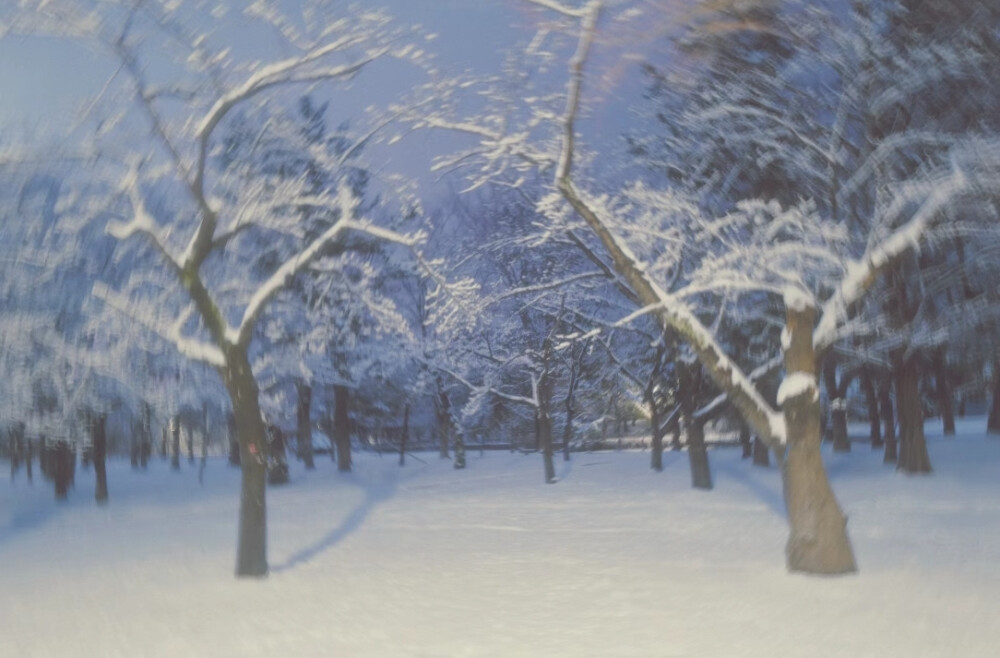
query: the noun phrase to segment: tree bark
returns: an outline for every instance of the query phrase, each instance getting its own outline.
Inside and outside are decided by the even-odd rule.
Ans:
[[[171,452],[171,470],[180,470],[180,417],[176,415],[170,420]]]
[[[238,433],[236,419],[234,413],[230,413],[227,418],[229,448],[228,459],[230,466],[239,466],[241,461],[240,454],[240,442],[238,437]]]
[[[343,385],[335,385],[334,390],[335,403],[334,418],[334,440],[336,444],[338,471],[343,472],[349,472],[352,468],[350,437],[350,430],[348,410],[349,398],[349,389]]]
[[[837,369],[835,360],[828,356],[823,369],[824,381],[827,391],[827,395],[829,402],[829,414],[831,422],[831,432],[834,452],[849,452],[851,447],[848,435],[847,420],[847,405],[846,394],[849,378],[842,372],[839,385],[836,374]]]
[[[916,358],[910,358],[903,361],[901,356],[896,371],[896,389],[897,411],[900,424],[899,451],[897,468],[907,474],[929,473],[932,471],[924,435],[922,403],[919,390],[919,365]]]
[[[409,425],[410,405],[408,402],[404,408],[404,413],[402,430],[400,439],[399,460],[399,466],[405,466],[405,457],[409,435]]]
[[[440,378],[437,381],[438,394],[436,398],[435,410],[438,440],[439,444],[439,456],[442,460],[450,458],[449,451],[451,425],[450,410],[450,402],[447,394],[444,390]]]
[[[750,458],[753,454],[753,442],[751,439],[751,432],[749,426],[740,418],[739,437],[739,442],[742,449],[741,459],[745,459]]]
[[[770,467],[769,448],[759,437],[754,437],[753,444],[753,456],[752,461],[753,465],[763,467]]]
[[[466,457],[466,452],[464,440],[464,435],[460,429],[454,432],[454,458],[453,467],[456,469],[463,469],[467,466]]]
[[[57,441],[53,450],[51,450],[53,464],[52,466],[55,496],[56,500],[66,500],[68,496],[68,491],[71,478],[71,468],[70,459],[72,455],[75,460],[75,455],[70,451],[69,444],[64,441]]]
[[[884,380],[879,390],[879,404],[881,411],[882,420],[884,427],[884,440],[885,444],[884,457],[884,463],[896,463],[898,459],[898,450],[895,426],[895,416],[891,393],[891,389],[892,385],[890,376]]]
[[[688,457],[692,483],[693,488],[710,490],[713,486],[708,455],[704,440],[704,423],[695,417],[698,392],[700,390],[702,366],[698,363],[689,364],[679,361],[677,369],[678,375],[678,385],[681,409],[687,436]]]
[[[309,384],[300,381],[296,383],[297,399],[297,450],[298,456],[303,462],[306,470],[315,470],[312,441],[311,410],[312,388]]]
[[[563,457],[564,461],[570,461],[570,446],[573,434],[573,424],[575,416],[575,408],[572,396],[568,396],[565,405],[566,414],[565,419],[565,423],[563,429]]]
[[[711,490],[713,486],[708,455],[704,437],[704,424],[696,419],[687,426],[689,462],[693,488]]]
[[[865,397],[870,427],[870,439],[871,447],[875,449],[883,445],[877,395],[871,374],[866,370],[861,374],[860,385],[863,393]]]
[[[953,391],[949,380],[946,354],[943,347],[935,351],[933,361],[936,393],[938,398],[938,404],[943,426],[943,435],[948,436],[954,436],[956,432],[955,422],[954,399]]]
[[[1000,359],[994,359],[992,366],[993,374],[992,399],[987,424],[987,433],[994,435],[1000,435]]]
[[[813,345],[813,328],[815,320],[815,308],[787,308],[786,329],[789,339],[785,355],[786,378],[798,375],[812,378],[812,385],[797,388],[782,402],[786,431],[786,452],[782,467],[784,493],[791,533],[786,546],[787,567],[792,571],[820,574],[839,574],[857,571],[854,555],[846,530],[846,520],[832,492],[821,457],[820,405],[816,380],[816,356]]]
[[[264,425],[259,406],[259,393],[245,349],[232,347],[227,354],[227,367],[222,371],[233,408],[236,435],[240,449],[241,483],[236,570],[237,577],[264,577],[268,571],[266,552],[266,498],[267,446]]]
[[[107,449],[106,426],[106,417],[102,414],[94,418],[92,430],[92,455],[95,473],[95,499],[98,504],[103,504],[107,502],[109,497],[107,483],[106,460]]]

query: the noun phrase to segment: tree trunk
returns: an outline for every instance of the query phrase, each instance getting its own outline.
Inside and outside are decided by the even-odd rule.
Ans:
[[[236,570],[237,577],[264,577],[268,571],[266,552],[266,496],[267,446],[264,426],[259,406],[259,392],[245,351],[234,348],[227,354],[228,365],[222,373],[228,390],[233,408],[236,435],[240,449],[241,483]]]
[[[409,425],[410,405],[408,402],[404,408],[404,412],[403,423],[400,441],[399,458],[399,466],[405,466],[405,457],[409,435]]]
[[[343,385],[335,385],[334,390],[335,401],[334,420],[334,438],[336,445],[338,472],[350,472],[352,467],[350,437],[350,430],[348,410],[349,398],[349,389]]]
[[[171,452],[171,470],[180,470],[180,417],[176,415],[170,420]]]
[[[665,431],[655,393],[658,368],[656,368],[647,387],[646,394],[647,403],[650,408],[651,452],[651,468],[661,473],[663,469],[663,439]]]
[[[758,437],[754,437],[753,444],[753,450],[752,461],[753,465],[763,467],[770,467],[769,449],[765,443]]]
[[[710,469],[710,465],[704,438],[704,423],[695,420],[687,426],[689,462],[693,488],[711,490],[713,486]]]
[[[195,463],[194,448],[194,439],[193,428],[189,426],[186,429],[186,448],[188,456],[188,461],[189,465],[193,465]]]
[[[845,373],[841,373],[841,381],[838,386],[836,374],[837,369],[836,363],[831,357],[827,357],[827,361],[823,369],[824,381],[827,391],[827,395],[829,402],[829,413],[831,424],[831,435],[834,452],[850,452],[850,445],[847,424],[847,405],[846,394],[848,379]]]
[[[710,490],[713,486],[711,477],[709,460],[704,440],[704,422],[694,417],[697,404],[697,397],[700,389],[702,368],[700,363],[687,364],[679,361],[677,365],[679,395],[682,414],[686,431],[689,463],[693,488]]]
[[[103,504],[107,502],[109,497],[107,484],[106,461],[107,448],[106,431],[106,417],[102,414],[93,420],[92,435],[92,455],[95,473],[95,499],[98,504]]]
[[[133,470],[138,470],[139,466],[140,448],[140,442],[138,437],[134,433],[130,441],[130,465]]]
[[[939,408],[943,425],[943,435],[948,436],[954,436],[956,432],[953,393],[948,374],[947,360],[945,350],[942,348],[935,351],[933,363],[935,378],[935,385]]]
[[[862,391],[865,397],[870,427],[870,437],[871,447],[875,449],[883,445],[878,404],[878,399],[872,377],[869,372],[865,371],[861,376],[860,383]]]
[[[570,461],[570,446],[573,434],[573,423],[575,415],[575,409],[572,398],[568,396],[565,407],[566,411],[565,423],[563,429],[563,457],[564,461]]]
[[[992,366],[993,372],[992,398],[987,425],[987,433],[994,435],[1000,435],[1000,359],[994,359]]]
[[[884,459],[884,463],[896,463],[898,459],[894,409],[891,394],[891,377],[888,377],[882,384],[879,390],[879,401],[884,429],[884,440],[885,444]]]
[[[454,444],[454,457],[453,468],[458,469],[463,469],[467,466],[466,457],[466,452],[463,432],[460,430],[454,432],[455,439]]]
[[[785,399],[781,400],[786,428],[786,454],[782,466],[784,496],[790,525],[790,534],[786,547],[787,566],[791,571],[821,574],[838,574],[856,571],[856,565],[846,529],[846,519],[838,505],[828,481],[821,455],[820,407],[816,377],[816,356],[813,345],[814,308],[789,306],[787,310],[786,331],[789,338],[785,356],[786,377],[803,377],[811,379],[811,385],[795,387]]]
[[[307,470],[315,470],[312,441],[311,410],[312,387],[304,382],[296,382],[297,396],[297,455],[303,462]]]
[[[229,448],[228,459],[230,466],[239,466],[241,461],[240,456],[240,442],[238,436],[237,424],[234,413],[229,413],[227,420]]]
[[[57,441],[51,453],[53,463],[51,467],[54,482],[55,500],[66,500],[68,496],[68,491],[71,478],[71,473],[70,458],[72,454],[69,448],[69,444],[64,441]]]
[[[450,406],[450,402],[446,392],[442,389],[442,384],[439,377],[437,384],[438,388],[435,410],[438,440],[439,444],[439,457],[444,460],[449,458],[450,433],[451,429]]]
[[[910,358],[899,364],[896,370],[896,386],[897,412],[900,424],[899,449],[897,468],[907,474],[930,473],[931,467],[924,434],[922,403],[919,390],[919,365],[916,358]]]
[[[744,459],[750,458],[753,454],[753,442],[751,439],[751,432],[749,426],[740,418],[739,440],[742,450],[741,458]]]

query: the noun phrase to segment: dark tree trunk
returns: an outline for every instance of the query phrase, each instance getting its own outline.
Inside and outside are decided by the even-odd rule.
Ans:
[[[334,420],[334,438],[336,445],[338,472],[350,472],[352,467],[350,437],[350,430],[348,410],[349,398],[349,389],[343,385],[335,385],[334,390],[335,401]]]
[[[650,467],[660,473],[663,469],[663,440],[665,432],[665,420],[662,416],[660,401],[657,394],[662,370],[663,359],[665,350],[661,345],[657,350],[652,371],[646,387],[645,396],[650,409],[651,451]]]
[[[797,387],[782,403],[787,435],[786,452],[782,465],[784,495],[790,526],[790,534],[786,549],[787,566],[792,571],[820,574],[838,574],[856,571],[856,565],[846,529],[846,519],[838,505],[828,481],[821,455],[820,405],[816,380],[816,356],[813,345],[814,308],[796,309],[790,306],[787,310],[786,329],[789,339],[785,355],[786,376],[804,376],[812,379],[812,386]]]
[[[404,408],[404,412],[403,423],[400,441],[399,458],[399,466],[404,466],[408,440],[409,440],[409,425],[410,405],[408,402]]]
[[[436,430],[439,447],[439,456],[442,460],[450,458],[449,451],[451,426],[450,407],[450,402],[447,394],[443,389],[443,385],[439,377],[437,383],[438,394],[436,400],[435,408],[436,422]]]
[[[259,392],[245,351],[233,348],[227,355],[228,366],[222,373],[232,402],[235,425],[235,434],[239,441],[241,474],[241,494],[239,514],[236,572],[237,577],[264,577],[268,571],[266,552],[266,497],[267,445],[264,426],[259,406]]]
[[[992,399],[987,424],[987,433],[994,435],[1000,435],[1000,359],[994,359],[992,367],[993,373]]]
[[[170,422],[171,450],[171,470],[180,470],[180,420],[179,416],[174,416]]]
[[[281,429],[274,424],[266,428],[268,439],[268,454],[269,456],[267,481],[269,485],[280,485],[289,483],[289,470],[287,460],[285,441],[284,435]]]
[[[186,427],[186,448],[188,456],[188,461],[189,465],[193,465],[195,463],[194,446],[194,435],[192,427]]]
[[[687,426],[689,461],[693,488],[709,490],[713,488],[708,455],[704,439],[704,423],[695,420]]]
[[[878,404],[878,399],[872,377],[868,371],[864,371],[861,375],[860,384],[863,393],[865,397],[870,427],[870,437],[871,447],[875,449],[883,445]]]
[[[311,386],[303,382],[296,382],[297,398],[297,455],[303,462],[307,470],[315,470],[312,441],[311,408],[312,390]]]
[[[879,402],[884,430],[884,440],[885,444],[884,459],[884,463],[888,463],[895,464],[898,459],[897,443],[895,425],[895,415],[891,392],[891,377],[888,377],[882,384],[879,390]]]
[[[556,477],[554,465],[553,428],[551,408],[554,391],[554,383],[552,369],[554,358],[551,334],[544,340],[543,347],[542,372],[537,385],[538,407],[536,411],[536,416],[540,429],[540,442],[543,456],[545,483],[556,483]]]
[[[682,447],[681,440],[681,430],[680,421],[673,423],[673,431],[671,443],[671,451],[680,451]]]
[[[850,379],[842,372],[840,381],[838,385],[836,363],[829,355],[823,369],[824,381],[829,401],[829,414],[831,425],[831,436],[834,452],[849,452],[851,447],[848,434],[847,421],[847,404],[846,393]]]
[[[66,500],[68,496],[68,490],[72,478],[70,458],[75,460],[75,456],[71,451],[67,442],[63,441],[57,441],[52,452],[52,466],[55,496],[56,500]]]
[[[752,461],[753,465],[763,467],[770,467],[769,449],[765,443],[758,437],[754,437],[753,444],[753,457]]]
[[[29,484],[33,482],[33,445],[31,439],[26,439],[25,442],[26,449],[25,458],[26,474]]]
[[[567,398],[565,406],[566,412],[565,423],[563,429],[563,457],[564,461],[570,461],[570,449],[573,433],[573,424],[575,416],[575,409],[572,398]]]
[[[751,432],[749,427],[741,418],[740,422],[739,435],[739,441],[742,451],[741,458],[744,459],[750,458],[753,454],[753,442],[751,439]]]
[[[133,470],[138,470],[139,466],[140,452],[140,442],[138,436],[132,435],[130,442],[130,465]]]
[[[147,470],[152,448],[152,407],[147,403],[143,402],[142,407],[142,414],[140,428],[139,462],[140,466],[143,470]]]
[[[953,391],[949,379],[947,361],[945,350],[942,348],[935,351],[933,361],[935,380],[935,385],[939,408],[943,425],[943,435],[948,436],[954,436],[956,432],[955,422],[954,399]]]
[[[100,504],[106,503],[109,497],[107,484],[106,461],[107,450],[106,427],[106,417],[102,414],[94,418],[92,430],[92,456],[95,472],[95,500]]]
[[[699,489],[711,489],[713,485],[711,477],[710,465],[704,438],[704,422],[694,416],[697,403],[697,398],[701,385],[702,368],[700,364],[687,364],[679,361],[677,369],[681,410],[686,430],[689,464],[691,474],[692,486]]]
[[[931,473],[931,467],[924,434],[922,403],[919,388],[919,365],[916,358],[910,358],[899,364],[896,369],[896,389],[897,409],[900,425],[898,469],[908,474]]]
[[[229,414],[227,419],[229,448],[228,461],[231,466],[239,466],[241,461],[240,452],[240,444],[235,414]]]
[[[454,432],[454,458],[453,467],[456,469],[463,469],[467,466],[466,457],[466,452],[464,440],[464,435],[461,430]]]

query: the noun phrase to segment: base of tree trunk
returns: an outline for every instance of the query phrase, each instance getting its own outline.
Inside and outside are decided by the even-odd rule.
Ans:
[[[689,437],[688,454],[693,488],[707,490],[711,490],[713,486],[708,455],[704,440],[702,427],[695,424],[689,428]]]
[[[252,458],[244,458],[242,470],[241,501],[240,502],[236,576],[257,578],[267,576],[268,566],[266,556],[266,510],[265,495],[266,469],[265,465]]]
[[[759,437],[755,437],[752,443],[752,461],[753,465],[763,467],[770,467],[770,463],[769,450],[767,446]]]

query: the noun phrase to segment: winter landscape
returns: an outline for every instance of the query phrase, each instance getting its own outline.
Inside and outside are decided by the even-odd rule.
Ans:
[[[0,656],[995,656],[1000,637],[990,620],[1000,592],[1000,123],[1000,6],[979,0],[385,0],[13,0],[0,5],[0,458],[10,475],[0,491]]]

